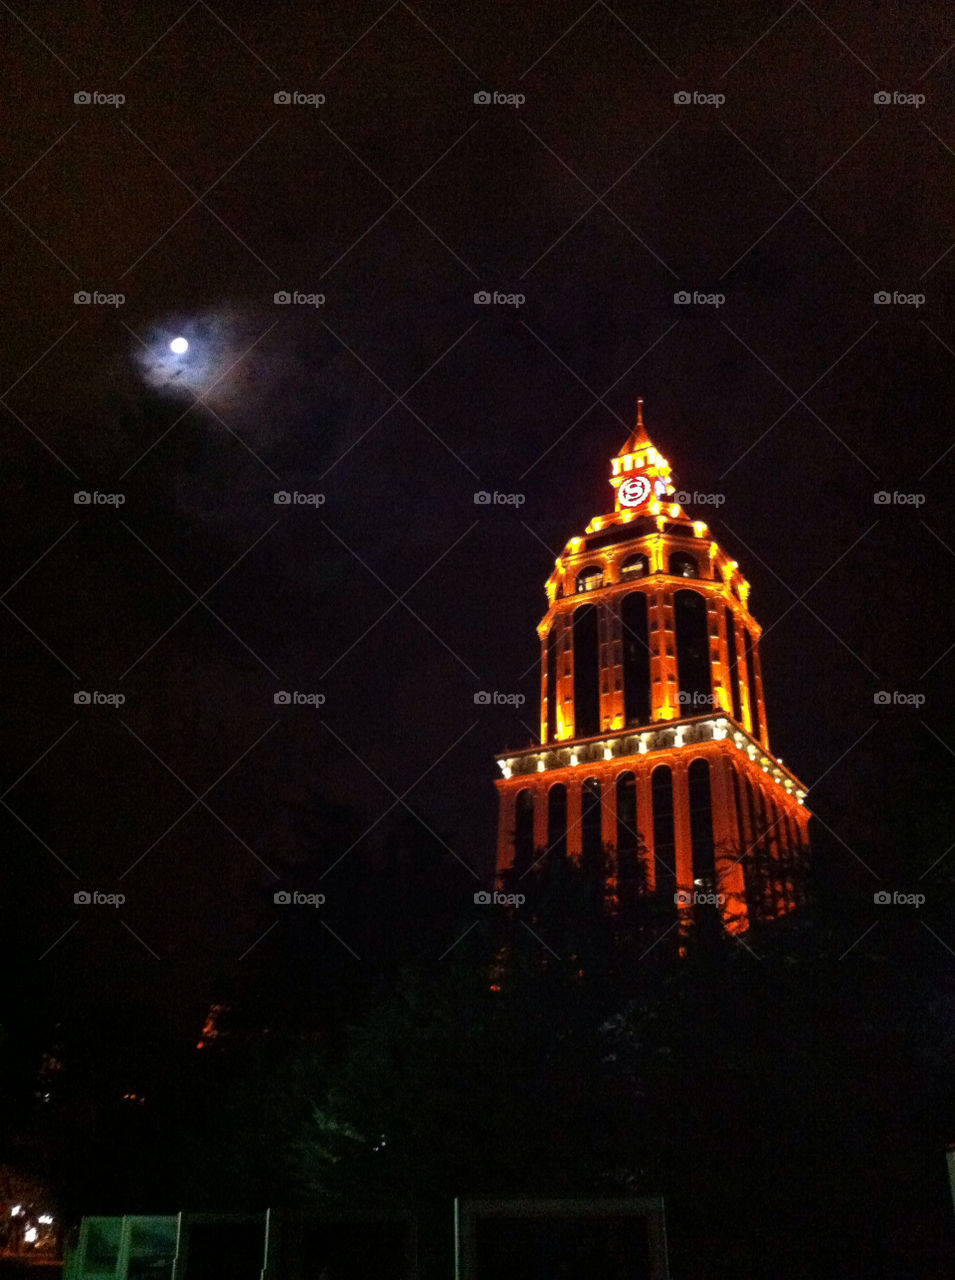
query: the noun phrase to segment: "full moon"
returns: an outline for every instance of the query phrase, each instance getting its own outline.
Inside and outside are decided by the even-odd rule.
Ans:
[[[176,354],[184,354],[188,349],[188,341],[182,337],[176,337],[169,343],[170,350]]]

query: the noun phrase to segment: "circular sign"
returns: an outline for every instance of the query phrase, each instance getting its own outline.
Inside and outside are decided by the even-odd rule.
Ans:
[[[628,478],[619,488],[619,496],[622,505],[629,507],[637,507],[643,504],[649,499],[651,491],[650,481],[645,475]]]

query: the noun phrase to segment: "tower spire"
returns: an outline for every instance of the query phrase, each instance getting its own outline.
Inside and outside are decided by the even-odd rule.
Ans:
[[[641,397],[637,402],[637,420],[630,437],[617,456],[611,460],[612,472],[610,482],[615,491],[615,510],[642,508],[653,500],[664,499],[673,492],[669,464],[653,445],[644,427],[642,407],[643,402]]]
[[[641,448],[651,444],[644,427],[642,406],[643,402],[642,397],[637,399],[637,419],[636,424],[628,440],[619,456],[630,454]]]

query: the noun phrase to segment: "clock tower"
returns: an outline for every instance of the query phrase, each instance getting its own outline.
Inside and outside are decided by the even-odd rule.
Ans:
[[[639,400],[636,427],[611,466],[614,512],[596,517],[565,546],[546,585],[548,608],[538,628],[541,645],[540,743],[500,755],[498,875],[517,879],[548,854],[573,858],[605,852],[608,866],[607,895],[610,904],[633,867],[642,862],[641,883],[687,927],[702,908],[717,908],[727,929],[738,933],[799,906],[808,854],[806,788],[770,751],[759,647],[761,629],[749,610],[750,588],[738,565],[714,539],[705,521],[687,515],[675,494],[668,463],[646,434]]]

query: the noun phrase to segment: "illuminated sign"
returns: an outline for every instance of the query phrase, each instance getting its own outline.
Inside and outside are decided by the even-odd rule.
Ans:
[[[664,496],[670,491],[670,487],[663,478],[658,477],[651,482],[647,475],[638,475],[629,478],[622,483],[619,488],[619,499],[622,506],[633,508],[641,506],[650,500],[651,492],[658,497]]]
[[[644,474],[626,479],[619,489],[619,496],[621,504],[628,507],[639,507],[649,500],[651,492],[651,485],[649,480]]]

